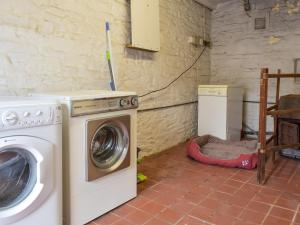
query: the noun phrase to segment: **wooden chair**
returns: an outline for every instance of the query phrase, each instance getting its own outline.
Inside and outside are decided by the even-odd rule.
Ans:
[[[280,72],[282,71],[278,69],[277,74],[270,74],[267,68],[261,69],[260,86],[260,100],[259,123],[259,139],[258,158],[257,179],[259,184],[263,184],[265,180],[265,167],[267,158],[266,155],[271,155],[272,161],[274,164],[275,160],[275,152],[281,149],[287,148],[291,148],[300,147],[300,144],[278,145],[278,116],[290,114],[295,113],[300,113],[300,108],[281,110],[279,109],[280,87],[280,82],[282,78],[293,78],[300,77],[300,74],[293,74],[295,73],[288,74],[284,74]],[[268,107],[268,87],[269,79],[276,79],[276,99],[274,104]],[[266,132],[267,116],[272,116],[274,119],[274,129],[273,133],[271,137],[267,139],[266,136]]]

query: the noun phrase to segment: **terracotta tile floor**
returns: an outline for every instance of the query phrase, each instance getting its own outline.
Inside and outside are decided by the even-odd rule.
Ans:
[[[185,225],[215,224],[226,225],[252,225],[256,224],[271,225],[300,225],[300,161],[283,158],[279,158],[272,170],[269,164],[267,174],[268,179],[265,185],[261,186],[256,184],[256,170],[251,171],[213,166],[201,164],[186,157],[184,143],[160,154],[146,158],[139,167],[139,170],[149,177],[148,181],[138,185],[138,196],[134,199],[97,219],[89,223],[89,225],[166,225],[170,224]]]

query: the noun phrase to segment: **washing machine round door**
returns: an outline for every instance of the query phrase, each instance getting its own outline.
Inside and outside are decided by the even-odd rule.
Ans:
[[[53,145],[47,141],[37,138],[22,136],[0,138],[0,224],[8,224],[17,221],[35,210],[50,193],[53,187],[52,167],[53,159]]]
[[[0,188],[0,210],[2,211],[13,207],[17,205],[25,199],[32,191],[37,181],[37,161],[33,154],[27,150],[23,148],[19,147],[8,147],[0,151],[0,181],[1,179]]]
[[[123,123],[116,121],[109,121],[101,124],[95,132],[93,137],[91,141],[91,153],[90,153],[93,164],[98,168],[106,170],[113,170],[121,164],[125,157],[128,151],[129,145],[129,135],[127,127]]]

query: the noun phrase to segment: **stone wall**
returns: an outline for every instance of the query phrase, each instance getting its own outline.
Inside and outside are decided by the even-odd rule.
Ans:
[[[128,0],[93,0],[83,1],[67,0],[63,1],[53,0],[49,1],[35,0],[5,0],[1,2],[0,13],[0,95],[25,95],[30,92],[93,89],[108,89],[109,73],[105,55],[106,44],[105,39],[105,21],[110,20],[114,60],[117,73],[117,81],[119,90],[128,90],[143,94],[151,90],[162,87],[181,73],[197,56],[201,49],[188,44],[187,40],[189,36],[195,35],[210,34],[211,11],[192,0],[160,0],[161,52],[153,53],[130,49],[124,46],[130,42],[130,6]],[[138,113],[138,144],[143,150],[142,155],[146,155],[163,150],[178,143],[195,134],[197,125],[196,104],[191,104],[152,111]],[[141,99],[140,109],[164,106],[197,100],[197,84],[208,82],[210,73],[210,50],[206,50],[203,56],[193,69],[171,87],[166,90]]]
[[[284,72],[293,72],[294,68],[293,61],[294,58],[300,58],[300,9],[290,10],[285,5],[285,1],[269,0],[251,1],[252,5],[252,9],[247,15],[243,9],[243,3],[239,0],[230,0],[219,5],[212,15],[212,37],[213,47],[211,53],[211,83],[221,83],[237,85],[244,87],[245,91],[244,101],[254,101],[244,103],[244,122],[257,131],[258,121],[258,106],[259,96],[259,83],[260,69],[267,66],[271,72],[276,72],[279,67]],[[293,93],[299,92],[299,85],[292,79],[282,81],[282,94]],[[254,18],[265,17],[267,22],[265,30],[254,30]],[[272,81],[269,101],[273,103],[275,92],[275,83]],[[279,1],[280,5],[276,5]]]

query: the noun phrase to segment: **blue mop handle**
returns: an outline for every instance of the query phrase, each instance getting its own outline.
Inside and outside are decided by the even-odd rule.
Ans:
[[[108,48],[106,52],[106,55],[109,67],[110,75],[111,77],[110,86],[113,91],[116,91],[117,87],[116,88],[115,78],[115,74],[113,66],[112,58],[110,38],[109,32],[110,34],[110,27],[109,22],[107,22],[105,23],[107,38],[108,43]]]
[[[110,29],[110,27],[109,22],[106,22],[106,31],[109,31]]]

